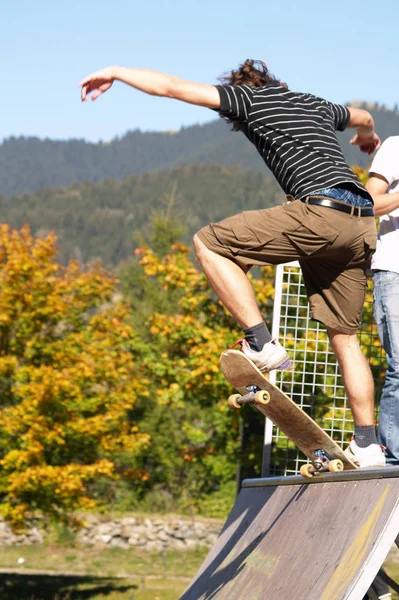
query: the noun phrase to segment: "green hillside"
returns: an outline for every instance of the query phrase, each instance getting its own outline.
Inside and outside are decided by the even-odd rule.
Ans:
[[[86,262],[100,257],[107,265],[114,265],[129,258],[138,244],[137,234],[144,232],[152,213],[164,211],[173,204],[173,217],[180,219],[186,229],[184,242],[191,244],[192,234],[210,221],[215,221],[245,209],[256,209],[274,205],[282,200],[283,194],[276,182],[258,171],[231,169],[217,165],[187,165],[164,172],[153,172],[138,176],[132,176],[122,181],[106,180],[100,183],[88,183],[74,184],[66,188],[49,188],[33,194],[0,199],[1,221],[17,228],[28,222],[34,234],[43,235],[51,229],[58,234],[60,249],[59,259],[65,263],[70,257]]]
[[[165,170],[184,164],[219,164],[231,167],[237,165],[245,168],[262,170],[266,175],[267,171],[254,148],[242,134],[231,132],[227,124],[218,119],[205,125],[186,128],[174,133],[164,132],[147,133],[136,130],[128,133],[123,137],[108,143],[88,143],[83,140],[60,141],[34,138],[9,138],[0,145],[0,194],[7,196],[31,192],[51,186],[67,186],[74,182],[92,181],[99,182],[107,178],[120,180],[131,175],[156,170]],[[355,104],[360,107],[367,108],[373,114],[378,132],[382,139],[399,132],[399,112],[373,105]],[[351,164],[368,165],[369,158],[350,145],[349,140],[353,132],[349,131],[339,134],[346,159]]]

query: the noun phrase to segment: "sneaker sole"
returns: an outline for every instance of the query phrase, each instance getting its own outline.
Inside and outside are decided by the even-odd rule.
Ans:
[[[262,373],[268,373],[274,370],[284,370],[290,368],[292,365],[292,363],[290,359],[289,359],[276,366],[274,366],[268,369],[260,369]]]
[[[292,365],[292,361],[289,359],[286,360],[286,361],[281,364],[278,368],[280,370],[284,370],[290,368]]]

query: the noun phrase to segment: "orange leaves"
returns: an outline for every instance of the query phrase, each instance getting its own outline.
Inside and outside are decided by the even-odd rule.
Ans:
[[[34,239],[27,228],[17,231],[0,226],[0,469],[0,511],[18,525],[33,511],[64,516],[73,509],[93,507],[92,484],[98,477],[116,478],[123,475],[142,484],[150,478],[160,478],[159,460],[181,490],[182,469],[189,463],[197,475],[192,475],[194,487],[212,475],[217,483],[223,477],[232,478],[238,449],[236,413],[226,409],[226,399],[230,390],[220,372],[218,359],[221,351],[232,344],[239,335],[226,311],[215,298],[204,276],[190,261],[187,248],[177,244],[161,259],[148,249],[141,250],[141,264],[153,291],[162,290],[165,310],[152,313],[148,329],[143,322],[144,340],[140,339],[133,328],[131,311],[116,288],[117,279],[97,265],[84,268],[73,262],[63,268],[55,261],[56,241],[52,234],[44,240]],[[272,299],[272,285],[265,280],[255,280],[256,293],[266,308]],[[154,412],[154,430],[144,430]],[[161,430],[168,443],[159,451]],[[150,473],[146,466],[155,464],[156,468]]]
[[[17,232],[2,224],[0,231],[0,378],[2,404],[0,412],[0,507],[4,515],[19,524],[31,510],[62,514],[71,509],[94,506],[86,484],[98,477],[117,477],[113,457],[116,452],[127,452],[131,458],[146,449],[149,435],[141,434],[130,415],[138,394],[144,390],[145,382],[139,379],[140,343],[130,323],[129,310],[116,292],[117,279],[97,265],[82,270],[76,262],[62,268],[55,262],[56,238],[51,234],[44,240],[33,238],[27,227]]]
[[[48,513],[56,514],[62,510],[69,511],[75,508],[87,509],[94,507],[94,503],[87,494],[87,484],[100,476],[115,478],[115,471],[113,463],[108,460],[99,460],[90,465],[84,465],[71,463],[65,466],[51,466],[47,465],[30,467],[21,472],[17,470],[10,474],[8,492],[9,502],[2,505],[2,514],[17,526],[21,525],[35,504],[38,508],[46,507]]]
[[[351,166],[352,171],[353,171],[359,180],[363,185],[365,185],[369,177],[367,168],[366,170],[358,166]]]
[[[203,273],[199,271],[189,259],[187,248],[181,245],[175,245],[168,254],[160,258],[148,248],[140,249],[141,263],[147,277],[155,278],[160,286],[169,286],[170,290],[181,289],[183,293],[173,314],[153,313],[150,319],[150,332],[153,337],[152,345],[158,349],[157,363],[152,370],[161,377],[156,396],[158,402],[163,405],[180,406],[194,395],[209,390],[217,402],[222,396],[227,394],[227,387],[220,373],[219,362],[219,354],[241,335],[238,329],[234,333],[234,323],[223,307],[216,299]],[[257,296],[263,306],[271,306],[274,292],[274,269],[271,267],[264,270],[265,278],[253,280]]]
[[[188,257],[188,252],[187,248],[180,244],[176,244],[171,247],[171,252],[161,259],[151,250],[147,248],[139,250],[143,257],[139,263],[144,267],[144,271],[147,277],[156,277],[162,286],[168,288],[171,286],[184,289],[191,288],[191,294],[198,286],[207,287],[207,283],[204,275],[198,270],[194,266]]]

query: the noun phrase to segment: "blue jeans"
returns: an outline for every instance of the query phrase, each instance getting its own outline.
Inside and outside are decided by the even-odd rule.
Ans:
[[[346,189],[337,187],[332,188],[326,188],[313,193],[310,195],[322,195],[331,198],[336,199],[354,206],[360,206],[362,207],[373,206],[371,200],[361,195]]]
[[[386,452],[387,462],[393,464],[399,464],[399,274],[389,271],[376,271],[373,276],[374,288],[374,315],[377,325],[379,336],[387,357],[387,371],[381,397],[379,421],[379,442],[387,448]]]

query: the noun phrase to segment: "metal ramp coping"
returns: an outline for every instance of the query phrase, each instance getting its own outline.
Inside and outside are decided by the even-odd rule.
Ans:
[[[328,474],[308,479],[296,476],[245,480],[231,512],[220,535],[197,574],[179,600],[361,600],[368,590],[399,533],[399,467],[389,467],[382,469],[375,469]]]
[[[394,467],[374,468],[354,470],[348,470],[340,472],[330,473],[322,473],[310,479],[306,479],[300,475],[269,477],[250,479],[244,479],[241,485],[242,488],[259,487],[266,487],[280,485],[295,485],[312,484],[327,483],[343,481],[354,481],[376,479],[382,479],[399,477],[399,466]]]

